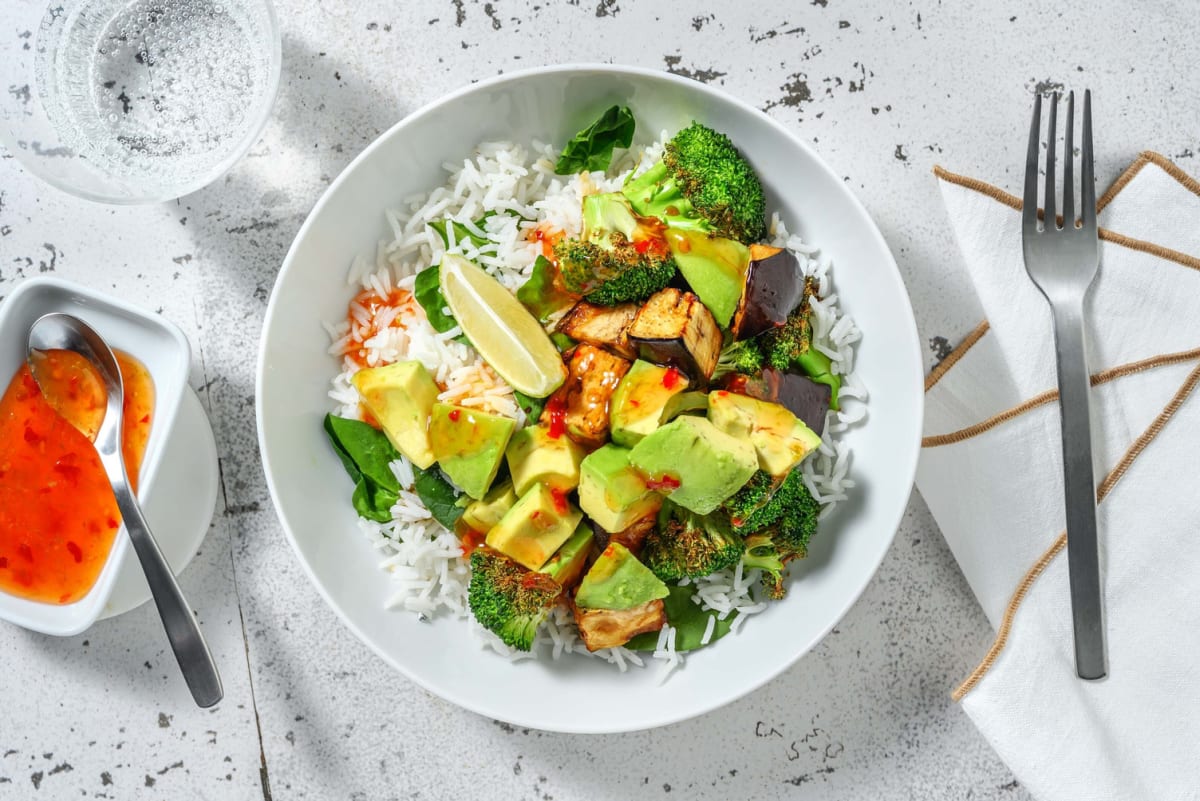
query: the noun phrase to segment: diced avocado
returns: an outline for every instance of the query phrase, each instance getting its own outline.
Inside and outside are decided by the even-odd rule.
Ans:
[[[630,461],[647,480],[648,486],[667,494],[669,498],[680,506],[701,515],[710,513],[745,484],[759,467],[754,447],[747,441],[737,439],[722,431],[705,418],[684,415],[674,420],[643,439],[630,453]]]
[[[660,423],[666,424],[682,414],[695,413],[705,414],[708,407],[708,393],[697,391],[681,393],[672,397],[663,410]]]
[[[714,237],[699,231],[674,228],[668,228],[666,234],[667,243],[680,271],[693,291],[709,309],[720,326],[727,329],[742,297],[750,256],[748,248],[735,240]]]
[[[473,501],[467,505],[462,514],[462,521],[472,529],[482,533],[490,531],[516,502],[518,497],[510,481],[505,481],[492,487],[482,499]]]
[[[471,498],[480,499],[484,497],[496,475],[515,427],[515,421],[509,418],[481,412],[477,410],[440,403],[434,403],[429,425],[429,437],[435,459],[449,478]]]
[[[579,499],[582,510],[607,532],[615,533],[623,530],[644,516],[655,513],[662,503],[662,497],[648,488],[642,476],[629,462],[630,451],[610,443],[589,454],[582,462],[580,472]]]
[[[568,492],[578,486],[580,464],[585,455],[584,449],[570,438],[565,436],[551,437],[547,426],[537,425],[518,430],[512,437],[507,449],[507,458],[515,492],[522,496],[536,483],[545,484],[548,488]]]
[[[368,411],[379,423],[391,443],[415,465],[423,470],[429,468],[435,460],[430,441],[428,426],[432,408],[437,399],[438,389],[426,368],[418,361],[400,361],[385,366],[358,370],[351,379]]]
[[[633,608],[666,597],[669,593],[667,586],[623,546],[617,543],[610,543],[600,555],[584,577],[574,598],[576,606],[585,609],[604,609],[617,610]]]
[[[486,544],[532,570],[539,570],[555,552],[572,536],[583,517],[582,513],[567,501],[561,493],[555,493],[541,484],[537,484],[519,498],[517,502],[489,532],[486,538]]]
[[[784,476],[820,445],[820,438],[782,405],[723,390],[710,392],[708,418],[715,426],[731,436],[751,443],[756,451],[759,468],[775,477]]]
[[[688,386],[688,379],[675,368],[663,367],[639,360],[635,362],[619,383],[610,401],[610,438],[619,445],[630,448],[658,427],[665,407],[672,397],[684,391]]]
[[[575,531],[571,536],[542,567],[540,571],[549,575],[565,588],[573,586],[582,574],[594,540],[593,530],[586,520],[581,520]]]

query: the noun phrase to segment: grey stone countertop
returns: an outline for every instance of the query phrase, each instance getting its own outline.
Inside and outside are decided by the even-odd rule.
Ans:
[[[151,605],[97,624],[82,635],[59,640],[0,625],[0,798],[438,799],[813,798],[1025,799],[1027,795],[948,695],[985,651],[992,634],[919,496],[914,493],[890,553],[861,599],[826,639],[783,675],[748,697],[701,718],[645,733],[576,737],[523,730],[476,716],[431,696],[390,669],[342,626],[305,577],[274,516],[257,453],[254,414],[255,353],[267,298],[288,245],[319,194],[360,149],[412,110],[472,80],[541,64],[605,60],[659,69],[705,81],[768,112],[814,146],[865,203],[893,249],[912,297],[929,368],[980,319],[962,274],[931,168],[935,163],[1018,190],[1031,93],[1054,85],[1094,90],[1100,179],[1105,184],[1143,148],[1154,148],[1188,168],[1197,143],[1198,88],[1185,71],[1198,61],[1195,17],[1173,2],[1061,4],[1002,2],[845,2],[841,0],[657,3],[616,0],[531,4],[507,0],[425,0],[366,2],[276,0],[283,31],[283,78],[273,117],[249,155],[216,184],[174,202],[142,207],[107,207],[73,199],[38,182],[6,154],[0,160],[0,296],[28,277],[50,272],[140,301],[181,325],[193,344],[192,381],[211,417],[220,455],[221,497],[201,553],[181,577],[225,678],[226,700],[210,712],[192,706]]]

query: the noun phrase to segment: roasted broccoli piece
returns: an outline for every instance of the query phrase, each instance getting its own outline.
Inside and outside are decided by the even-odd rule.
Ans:
[[[829,357],[812,346],[812,333],[809,306],[805,301],[797,309],[790,313],[784,325],[762,334],[762,347],[766,364],[771,367],[782,372],[802,371],[816,383],[828,385],[831,391],[830,408],[835,410],[839,409],[838,396],[842,376],[832,373],[832,363]]]
[[[730,517],[735,530],[748,535],[745,540],[746,552],[743,562],[746,567],[757,567],[764,571],[763,582],[771,598],[783,598],[783,567],[792,559],[806,557],[808,544],[816,530],[820,507],[804,483],[800,469],[793,469],[781,483],[762,471],[756,474],[745,487],[724,504],[723,509]]]
[[[765,358],[759,341],[755,339],[747,339],[729,343],[722,349],[718,358],[717,365],[711,378],[714,381],[728,374],[733,373],[752,376],[757,375],[761,372],[765,364]]]
[[[581,239],[564,239],[554,249],[564,287],[571,292],[584,295],[587,301],[600,305],[611,306],[626,302],[640,302],[667,286],[675,276],[677,267],[662,236],[662,225],[656,220],[641,218],[633,212],[627,199],[619,193],[586,195],[583,205],[584,229]]]
[[[670,226],[700,230],[748,244],[762,238],[765,232],[765,196],[758,176],[727,136],[694,121],[690,126],[680,131],[667,143],[663,159],[641,175],[628,179],[623,189],[637,213],[662,219]]]
[[[783,582],[786,568],[785,560],[769,535],[764,533],[750,536],[745,540],[746,550],[743,560],[744,567],[748,569],[756,568],[763,571],[761,580],[769,598],[776,600],[783,598],[786,592]]]
[[[758,471],[745,486],[723,504],[722,509],[729,517],[735,531],[743,535],[755,534],[772,526],[778,530],[774,537],[785,550],[803,556],[809,540],[816,529],[820,507],[804,483],[801,469],[795,468],[781,482],[762,471]]]
[[[644,542],[641,557],[642,562],[663,581],[669,581],[704,576],[737,564],[744,551],[744,544],[741,537],[733,531],[720,514],[699,515],[668,501],[660,512],[658,526],[648,534]]]
[[[509,558],[489,548],[481,547],[473,551],[470,558],[471,575],[468,590],[468,604],[477,621],[484,627],[496,634],[506,645],[519,650],[527,651],[531,649],[537,630],[557,601],[562,591],[561,585],[548,574],[527,570]]]

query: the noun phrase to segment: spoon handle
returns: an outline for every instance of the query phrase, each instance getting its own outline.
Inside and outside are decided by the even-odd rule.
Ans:
[[[140,562],[171,646],[188,687],[197,705],[202,708],[208,708],[223,699],[223,689],[217,668],[193,614],[177,583],[171,570],[142,514],[141,509],[125,481],[113,481],[113,489],[122,518]],[[115,466],[124,480],[124,467],[119,464]]]

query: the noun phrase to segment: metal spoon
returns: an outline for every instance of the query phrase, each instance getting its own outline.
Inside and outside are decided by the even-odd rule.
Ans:
[[[223,690],[217,669],[193,614],[143,516],[138,502],[131,489],[122,454],[121,441],[124,388],[116,358],[104,340],[89,326],[77,318],[60,312],[41,316],[29,329],[27,362],[35,380],[42,386],[36,352],[57,349],[73,351],[84,357],[97,369],[106,389],[107,401],[104,416],[94,439],[94,446],[110,481],[125,526],[140,562],[180,669],[197,705],[205,709],[221,701]],[[46,393],[47,401],[61,414],[52,393]],[[67,414],[61,416],[78,426]]]

